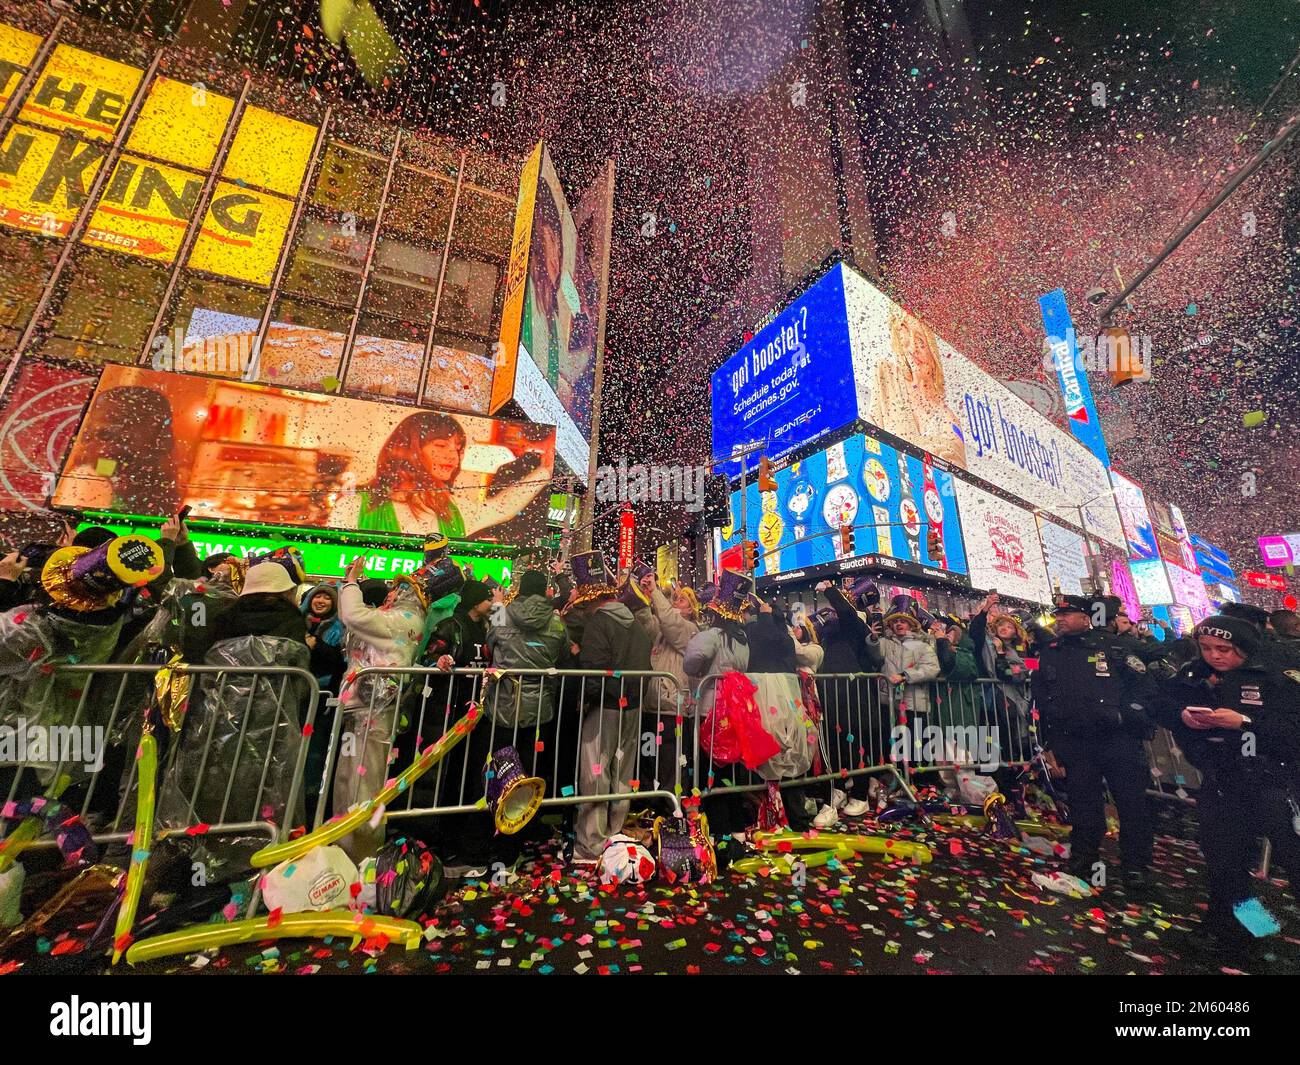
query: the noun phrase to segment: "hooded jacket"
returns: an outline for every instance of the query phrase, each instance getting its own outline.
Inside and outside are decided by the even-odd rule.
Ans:
[[[637,622],[626,605],[616,601],[607,601],[590,613],[583,629],[579,658],[581,669],[628,672],[650,670],[652,642],[649,632]],[[598,686],[604,695],[598,700],[605,709],[639,710],[644,678],[633,677],[625,680],[607,679],[603,682],[590,677],[585,684],[589,694]]]
[[[216,643],[247,636],[271,636],[295,641],[305,646],[307,633],[305,620],[297,607],[280,595],[267,593],[240,596],[214,617],[208,616],[206,625],[191,627],[185,646],[187,660],[200,661],[206,658],[207,653]]]
[[[510,604],[497,604],[493,610],[487,640],[493,666],[503,669],[548,669],[556,667],[568,654],[568,637],[555,609],[544,595],[517,596]],[[485,705],[499,726],[524,728],[547,722],[554,716],[554,682],[540,676],[506,677],[488,682],[485,691]]]
[[[823,642],[824,654],[822,672],[830,674],[868,672],[874,672],[880,669],[879,649],[870,638],[870,632],[866,622],[839,588],[831,587],[824,594],[835,611],[839,622],[838,631]]]
[[[343,660],[342,648],[346,633],[343,623],[338,611],[338,589],[334,584],[322,583],[312,587],[302,599],[300,608],[306,623],[308,636],[316,638],[311,650],[311,670],[323,687],[329,687],[333,680],[342,672]],[[311,602],[319,594],[328,595],[333,605],[328,613],[319,617],[311,614]]]

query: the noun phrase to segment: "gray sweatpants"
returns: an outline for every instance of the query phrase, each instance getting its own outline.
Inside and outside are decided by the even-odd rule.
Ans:
[[[590,708],[585,711],[581,728],[579,755],[580,795],[610,795],[631,793],[630,781],[635,778],[638,764],[640,740],[640,713],[634,710],[626,710]],[[621,831],[630,806],[630,800],[581,804],[575,819],[576,857],[589,859],[598,858],[608,837]]]

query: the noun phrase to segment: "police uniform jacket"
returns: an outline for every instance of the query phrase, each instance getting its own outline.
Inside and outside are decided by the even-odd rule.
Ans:
[[[1055,738],[1094,739],[1125,733],[1139,739],[1149,734],[1152,729],[1145,708],[1155,693],[1144,663],[1125,639],[1105,630],[1094,629],[1075,635],[1061,634],[1048,641],[1039,654],[1039,668],[1034,672],[1032,684],[1044,744],[1049,750]]]

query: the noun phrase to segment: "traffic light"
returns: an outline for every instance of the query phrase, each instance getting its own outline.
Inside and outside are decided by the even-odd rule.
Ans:
[[[777,485],[773,473],[771,460],[765,455],[760,457],[760,462],[758,474],[758,491],[763,492],[773,492],[777,490]]]
[[[854,555],[855,551],[854,534],[854,530],[852,526],[847,524],[841,526],[839,532],[840,537],[841,557],[848,557]]]
[[[743,546],[743,559],[744,571],[748,574],[752,574],[756,568],[757,562],[757,555],[759,546],[758,542],[746,540]]]
[[[944,548],[941,534],[939,530],[930,527],[927,532],[927,551],[930,558],[938,563],[944,562]]]

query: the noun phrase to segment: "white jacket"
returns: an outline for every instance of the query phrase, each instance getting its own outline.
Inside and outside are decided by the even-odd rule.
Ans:
[[[388,697],[396,694],[396,683],[382,685],[375,689],[372,684],[358,685],[355,676],[358,670],[369,667],[405,667],[413,665],[423,637],[425,613],[409,586],[402,585],[398,598],[391,606],[375,608],[366,605],[359,587],[354,583],[343,585],[338,598],[339,615],[347,630],[344,646],[347,668],[340,695],[342,706],[372,705],[378,710]],[[412,680],[408,677],[402,683],[403,691],[411,686]]]
[[[886,678],[900,674],[908,678],[904,698],[910,710],[920,713],[928,712],[930,708],[929,683],[938,679],[941,670],[931,635],[914,633],[900,640],[890,635],[881,636],[877,641],[883,656],[881,672]]]

